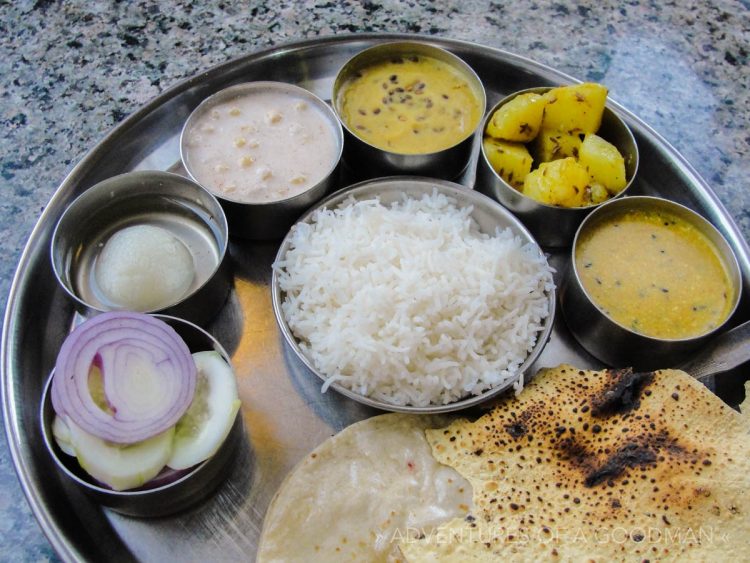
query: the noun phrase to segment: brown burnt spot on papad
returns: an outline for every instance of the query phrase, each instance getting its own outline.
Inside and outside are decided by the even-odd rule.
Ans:
[[[605,373],[610,382],[600,391],[591,397],[591,414],[595,417],[604,417],[631,411],[640,407],[640,398],[644,388],[654,381],[654,372],[634,373],[631,368],[626,369],[608,370]]]
[[[659,462],[666,462],[667,458],[674,459],[678,457],[693,459],[697,459],[697,453],[686,452],[675,439],[670,438],[666,432],[656,434],[648,432],[640,436],[632,436],[629,441],[614,450],[607,448],[602,456],[573,439],[567,439],[560,442],[559,447],[561,458],[580,470],[583,477],[583,485],[590,488],[605,484],[611,487],[615,486],[615,481],[621,477],[629,470],[634,469],[644,470],[656,467]]]
[[[595,420],[585,425],[594,435],[602,433],[606,420],[611,419],[614,431],[620,430],[620,441],[615,433],[615,440],[622,443],[616,447],[593,449],[586,447],[597,440],[589,440],[587,434],[581,439],[569,438],[557,444],[563,458],[582,471],[584,487],[593,487],[603,484],[614,485],[614,481],[633,469],[645,470],[654,468],[659,463],[677,456],[694,458],[696,454],[687,453],[682,446],[663,429],[659,430],[649,415],[646,419],[637,413],[646,390],[654,381],[654,372],[634,372],[628,368],[603,371],[603,384],[601,388],[590,394],[588,402],[580,408]],[[633,416],[620,416],[628,414]]]
[[[701,526],[727,527],[738,532],[734,540],[743,545],[750,533],[750,459],[750,424],[687,374],[674,370],[639,373],[627,369],[590,371],[564,366],[540,371],[518,397],[506,395],[491,412],[473,422],[461,420],[444,429],[426,431],[436,459],[455,468],[473,484],[475,521],[500,539],[489,550],[495,558],[504,555],[530,559],[549,556],[541,547],[554,547],[562,559],[663,559],[706,547],[701,542],[655,542],[635,534],[621,542],[553,542],[514,543],[508,536],[543,537],[545,528],[553,539],[576,530],[595,536],[616,529],[699,530]]]
[[[514,422],[505,426],[506,431],[512,438],[517,439],[521,438],[527,434],[528,430],[522,422],[518,421],[519,422]]]

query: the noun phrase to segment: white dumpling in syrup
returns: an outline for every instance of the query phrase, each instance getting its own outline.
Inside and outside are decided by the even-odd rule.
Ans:
[[[173,304],[180,300],[191,287],[195,273],[192,255],[183,242],[166,229],[150,225],[134,225],[120,230],[108,239],[97,259],[95,270],[96,282],[104,297],[116,307],[142,312],[157,310]]]

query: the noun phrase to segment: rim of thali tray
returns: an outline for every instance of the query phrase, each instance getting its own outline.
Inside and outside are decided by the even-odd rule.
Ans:
[[[524,246],[529,245],[546,261],[545,254],[533,236],[517,217],[491,198],[464,186],[448,181],[416,176],[392,176],[363,181],[335,192],[305,213],[295,224],[281,243],[274,262],[284,259],[290,247],[293,231],[302,223],[310,224],[312,216],[322,208],[337,208],[348,199],[381,198],[386,205],[399,201],[401,197],[428,195],[434,191],[453,199],[458,207],[472,206],[472,217],[481,223],[477,215],[484,215],[485,222],[492,221],[491,230],[509,228],[514,235],[520,238]],[[470,396],[445,404],[431,404],[427,406],[399,405],[390,403],[357,393],[336,382],[330,383],[329,387],[351,399],[365,405],[387,411],[417,414],[433,414],[451,412],[469,408],[489,400],[510,389],[522,378],[528,379],[527,375],[531,367],[541,354],[550,338],[554,324],[556,307],[556,289],[554,285],[547,293],[548,315],[543,321],[532,349],[513,375],[501,383],[479,394]],[[303,349],[288,324],[282,310],[283,293],[280,288],[278,271],[275,267],[272,272],[271,289],[274,315],[286,342],[305,366],[325,383],[330,379],[320,371]],[[489,227],[480,225],[480,230],[486,234]]]
[[[55,550],[65,560],[79,560],[82,554],[77,541],[57,525],[59,518],[34,484],[35,458],[32,445],[24,436],[25,428],[20,418],[21,414],[14,399],[21,394],[20,384],[24,376],[16,367],[15,351],[19,349],[22,319],[19,313],[26,280],[33,265],[38,262],[40,253],[45,251],[51,235],[51,228],[67,203],[82,191],[81,183],[106,153],[106,147],[116,144],[129,130],[148,118],[150,114],[171,100],[200,84],[222,79],[227,86],[233,82],[225,76],[236,76],[246,67],[285,55],[301,53],[307,50],[356,44],[362,49],[381,42],[399,40],[420,40],[450,49],[475,53],[524,69],[542,80],[559,83],[576,83],[581,82],[567,74],[527,57],[497,48],[462,40],[421,34],[401,33],[346,33],[333,36],[285,42],[238,56],[180,81],[129,115],[84,155],[63,179],[40,216],[27,241],[11,284],[3,322],[2,344],[0,354],[2,407],[11,458],[23,491],[40,526]],[[692,189],[696,204],[712,211],[711,219],[727,237],[735,248],[746,285],[750,284],[750,247],[724,206],[707,183],[696,170],[662,135],[616,101],[610,99],[609,103],[624,117],[633,131],[661,150]]]

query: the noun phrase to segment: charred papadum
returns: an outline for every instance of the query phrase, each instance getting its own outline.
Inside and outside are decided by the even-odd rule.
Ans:
[[[452,520],[420,539],[406,538],[399,546],[408,562],[557,559],[564,560],[747,560],[746,544],[750,533],[750,419],[734,411],[685,372],[672,370],[636,374],[628,370],[584,371],[568,366],[542,370],[518,397],[508,396],[490,413],[473,422],[458,420],[446,428],[425,431],[436,460],[454,468],[472,484],[474,505],[470,515]]]

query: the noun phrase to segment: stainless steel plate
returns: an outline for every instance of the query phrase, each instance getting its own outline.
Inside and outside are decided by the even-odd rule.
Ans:
[[[338,67],[359,51],[385,39],[413,39],[414,35],[351,35],[304,42],[263,51],[218,66],[170,89],[124,121],[74,168],[51,200],[31,236],[19,266],[9,298],[2,341],[2,391],[7,434],[13,460],[31,506],[55,549],[64,560],[133,560],[155,561],[252,560],[265,510],[286,473],[317,444],[349,424],[378,412],[334,393],[320,394],[320,382],[287,347],[274,319],[270,294],[271,267],[280,243],[232,241],[230,251],[235,271],[234,288],[226,305],[209,329],[231,354],[237,372],[247,437],[230,475],[214,497],[191,511],[169,518],[141,520],[118,515],[90,501],[56,470],[43,445],[37,415],[45,375],[50,372],[60,344],[74,321],[74,305],[56,283],[48,256],[53,224],[76,195],[101,180],[130,170],[153,169],[182,171],[179,167],[179,133],[190,112],[207,96],[229,85],[250,80],[278,80],[297,84],[328,100]],[[722,231],[739,257],[745,296],[731,324],[750,318],[750,248],[709,187],[671,146],[629,112],[612,104],[634,131],[641,155],[639,177],[631,193],[656,194],[673,199],[703,214]],[[423,37],[419,38],[461,55],[484,81],[489,106],[511,92],[525,88],[571,82],[572,78],[524,58],[469,43]],[[558,314],[550,343],[533,368],[568,362],[584,368],[600,365],[576,345]],[[731,404],[741,395],[741,378],[728,376],[716,392]],[[565,265],[565,252],[554,252],[549,259],[560,275]],[[460,180],[470,186],[474,173],[472,164]]]

